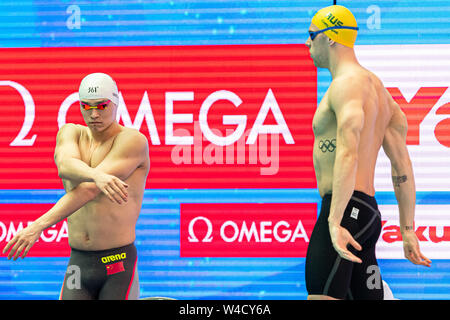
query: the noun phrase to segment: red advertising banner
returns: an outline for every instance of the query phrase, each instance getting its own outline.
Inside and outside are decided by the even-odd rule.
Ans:
[[[311,234],[317,218],[317,203],[268,203],[264,204],[252,203],[217,203],[209,204],[203,203],[201,204],[181,204],[180,211],[180,257],[305,257]]]
[[[0,255],[5,256],[1,253],[5,246],[15,235],[18,232],[30,224],[40,216],[50,209],[55,204],[0,204]],[[70,248],[68,244],[68,229],[66,219],[43,231],[40,237],[28,253],[26,257],[68,257],[70,254]]]
[[[316,71],[305,45],[233,45],[226,46],[91,47],[81,48],[24,48],[0,50],[0,96],[3,106],[0,110],[0,125],[2,132],[0,139],[0,189],[62,189],[53,158],[56,134],[63,124],[70,122],[84,124],[80,114],[77,94],[80,81],[86,75],[93,72],[104,72],[110,74],[118,84],[120,95],[117,117],[122,125],[138,129],[149,138],[151,166],[146,188],[316,188],[312,159],[313,135],[311,125],[317,102]]]

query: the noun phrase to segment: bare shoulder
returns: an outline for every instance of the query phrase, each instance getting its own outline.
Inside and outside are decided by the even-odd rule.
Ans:
[[[84,127],[84,126],[71,123],[66,123],[68,124],[65,124],[58,130],[56,138],[57,144],[58,145],[62,143],[67,143],[78,142],[79,139],[82,134],[86,133],[87,127]]]
[[[124,139],[135,139],[138,141],[143,142],[147,142],[147,140],[146,136],[139,131],[133,128],[123,127],[120,133],[118,134],[117,138]]]
[[[348,73],[333,80],[330,86],[330,98],[333,106],[338,107],[352,100],[359,100],[363,99],[367,95],[368,89],[371,84],[371,77],[367,73],[363,72],[359,72],[355,73]]]
[[[388,131],[389,129],[397,131],[403,135],[406,136],[408,127],[406,115],[405,114],[402,110],[398,104],[392,97],[388,91],[386,89],[386,94],[388,97],[389,108],[390,108],[392,114],[388,127]]]
[[[69,123],[62,126],[59,130],[56,137],[56,143],[54,151],[54,160],[59,169],[62,164],[63,164],[65,159],[69,158],[73,158],[80,159],[81,157],[79,143],[80,138],[85,130],[83,126]]]
[[[137,151],[144,151],[148,150],[148,141],[145,135],[135,129],[131,128],[123,127],[121,131],[117,136],[114,143],[122,148],[129,149],[134,149]]]
[[[82,131],[86,129],[86,127],[84,127],[81,125],[70,123],[66,123],[58,130],[58,134],[63,134],[76,133],[80,134]]]

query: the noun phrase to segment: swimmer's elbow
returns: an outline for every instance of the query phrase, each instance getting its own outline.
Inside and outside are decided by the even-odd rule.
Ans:
[[[68,171],[65,167],[63,163],[57,163],[58,175],[60,179],[68,179]]]
[[[341,164],[345,164],[353,166],[357,164],[359,158],[357,150],[356,150],[352,148],[341,148],[337,153],[335,158],[340,160]]]
[[[383,144],[383,149],[391,164],[391,167],[394,172],[403,172],[407,171],[412,170],[412,163],[405,143],[398,139],[391,139],[393,138],[387,139],[390,137],[385,137]]]
[[[75,188],[78,193],[84,198],[84,200],[90,201],[97,197],[100,193],[101,192],[99,188],[97,187],[95,183],[91,182],[84,182],[80,184]]]
[[[55,155],[55,162],[57,169],[59,178],[64,179],[70,179],[70,175],[71,175],[69,161],[71,161],[71,159],[65,158],[60,155],[59,156]]]

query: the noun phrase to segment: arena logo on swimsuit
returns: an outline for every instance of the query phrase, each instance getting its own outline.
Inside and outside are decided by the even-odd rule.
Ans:
[[[121,260],[126,259],[126,253],[121,253],[119,254],[111,255],[100,258],[103,263],[107,263],[115,261],[117,261]]]

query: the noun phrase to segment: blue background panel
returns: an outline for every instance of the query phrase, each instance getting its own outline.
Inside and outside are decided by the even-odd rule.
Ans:
[[[0,4],[0,47],[49,47],[100,46],[173,45],[225,44],[263,44],[304,43],[307,38],[307,29],[315,12],[322,7],[331,5],[333,1],[286,1],[282,0],[228,1],[223,0],[209,1],[196,0],[192,1],[62,1],[49,0],[17,1],[4,0]],[[448,1],[400,1],[376,0],[348,1],[337,2],[350,8],[357,18],[359,27],[358,44],[415,44],[448,43],[450,32],[450,24],[449,20],[450,8]]]
[[[315,189],[302,189],[282,190],[269,190],[146,190],[141,214],[138,222],[136,244],[139,253],[138,264],[141,289],[141,297],[164,296],[180,299],[305,299],[307,295],[304,274],[305,258],[180,258],[180,233],[179,216],[181,203],[198,203],[281,202],[304,203],[316,202],[320,208],[320,197]],[[0,257],[0,299],[58,299],[68,260],[68,258],[28,258],[11,261]],[[380,259],[379,264],[383,278],[389,285],[396,299],[449,299],[450,260],[433,260],[431,268],[416,266],[405,259]],[[1,203],[55,203],[63,193],[59,190],[34,191],[30,190],[0,191]],[[437,197],[442,204],[450,204],[450,193],[444,193],[417,192],[417,204],[426,204]],[[394,193],[381,192],[376,195],[379,205],[396,203]]]

